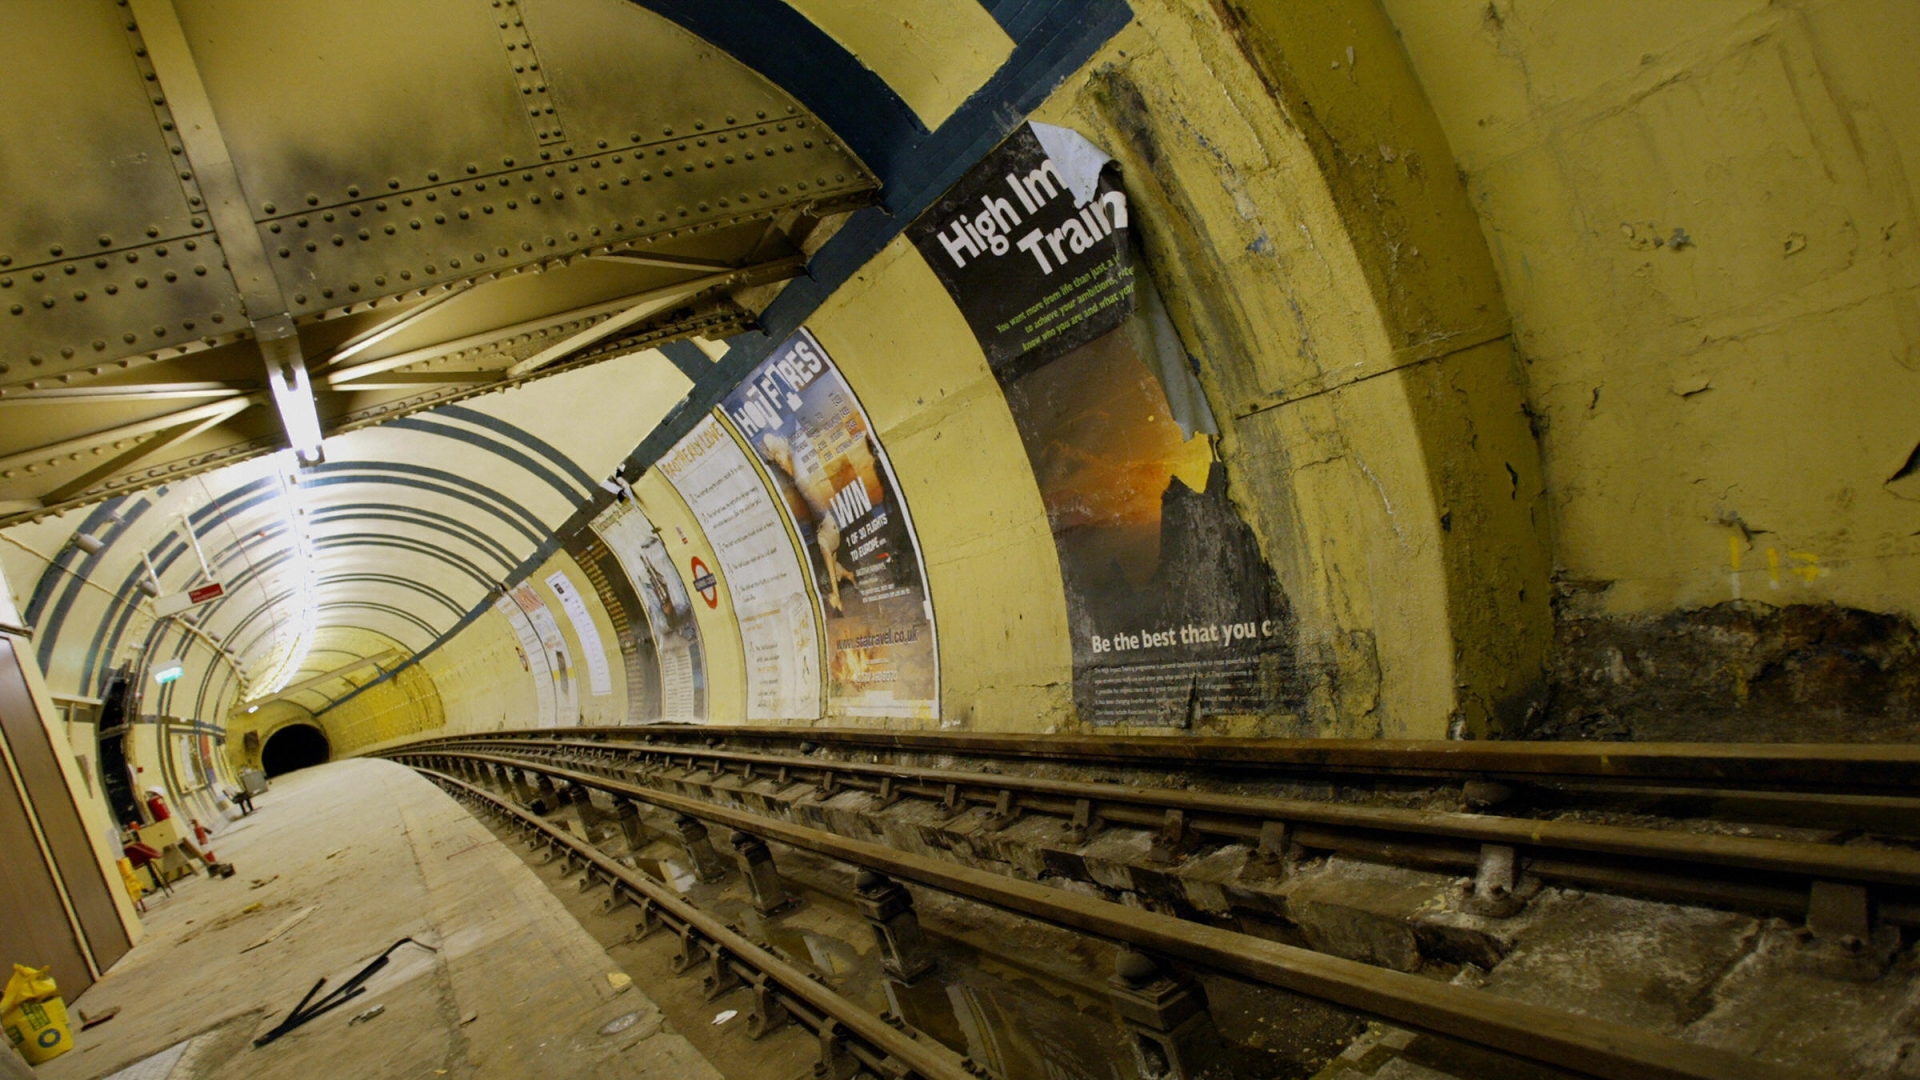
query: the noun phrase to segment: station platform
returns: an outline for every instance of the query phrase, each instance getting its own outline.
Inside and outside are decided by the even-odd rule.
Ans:
[[[380,760],[347,760],[288,774],[256,801],[257,811],[216,836],[212,848],[237,871],[227,879],[188,878],[172,897],[149,896],[148,937],[69,1007],[97,1015],[119,1006],[115,1019],[77,1035],[75,1050],[37,1068],[47,1080],[185,1080],[353,1077],[717,1079],[720,1074],[665,1021],[656,1005],[582,928],[520,858],[457,803],[406,768]],[[322,975],[330,991],[396,942],[408,936],[434,950],[402,944],[357,997],[258,1049],[252,1041],[277,1026]]]

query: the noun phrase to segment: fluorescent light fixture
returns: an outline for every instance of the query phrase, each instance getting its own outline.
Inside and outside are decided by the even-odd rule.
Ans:
[[[153,676],[157,684],[164,685],[175,682],[183,675],[184,669],[183,662],[177,658],[168,662],[155,670]]]
[[[72,538],[72,544],[90,555],[99,553],[105,546],[105,542],[97,536],[84,532],[76,532]]]
[[[256,340],[264,358],[270,387],[291,447],[302,461],[316,463],[322,460],[322,433],[308,373],[299,349],[297,331],[288,317],[280,316],[256,325]]]
[[[254,705],[245,710],[249,714],[258,713],[260,706],[258,705]]]

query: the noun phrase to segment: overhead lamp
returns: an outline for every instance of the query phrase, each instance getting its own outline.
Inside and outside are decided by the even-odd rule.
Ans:
[[[105,546],[105,542],[99,537],[90,533],[82,532],[76,532],[71,539],[73,545],[90,555],[99,553]]]
[[[246,710],[247,714],[258,713],[260,706],[258,705],[253,705]]]
[[[297,330],[288,316],[281,315],[255,324],[256,341],[263,355],[270,387],[290,445],[304,463],[319,463],[322,459],[322,433],[310,379],[299,348]]]
[[[175,682],[183,675],[184,669],[183,662],[179,659],[173,659],[155,670],[153,674],[155,682],[161,685],[165,685]]]
[[[136,582],[137,588],[148,596],[156,598],[160,595],[161,589],[157,582],[151,577],[141,577]]]

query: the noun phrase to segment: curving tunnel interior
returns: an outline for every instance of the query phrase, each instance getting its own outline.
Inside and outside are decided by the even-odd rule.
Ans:
[[[102,988],[128,950],[167,948],[170,893],[124,888],[118,861],[165,830],[152,790],[191,846],[269,863],[399,821],[423,852],[480,842],[464,810],[384,762],[396,757],[559,854],[576,840],[619,849],[588,883],[643,872],[808,964],[857,1004],[906,1022],[993,1076],[1383,1076],[1480,1068],[1367,1029],[1360,1015],[1512,1056],[1484,1017],[1436,1027],[1167,951],[1033,915],[961,911],[942,872],[832,845],[866,841],[1382,969],[1600,1017],[1772,1069],[1844,1062],[1844,1076],[1896,1076],[1910,1026],[1881,1007],[1911,975],[1909,870],[1728,869],[1741,880],[1670,889],[1488,832],[1393,843],[1165,800],[1118,810],[1066,789],[996,790],[984,775],[1628,825],[1737,813],[1741,835],[1880,848],[1914,793],[1851,771],[1903,760],[1920,725],[1919,316],[1908,152],[1920,153],[1910,6],[1878,0],[1655,6],[1342,0],[1304,7],[1236,0],[755,0],[717,7],[650,0],[361,5],[89,0],[0,12],[23,57],[0,134],[23,153],[0,168],[12,212],[0,232],[0,624],[19,667],[5,738],[46,889],[9,896],[11,958]],[[1595,743],[1697,762],[1685,743],[1820,763],[1833,811],[1685,791],[1692,763],[1628,798],[1543,769]],[[895,911],[909,881],[946,973],[931,985],[872,955],[861,910]],[[761,801],[759,811],[846,837],[789,836],[671,802],[700,794],[737,814],[740,787],[793,773],[851,818]],[[693,1065],[744,1078],[803,1061],[730,1051],[716,1033],[616,1058],[637,1075]],[[122,1064],[205,1032],[144,1019],[86,1033]],[[1209,1001],[1214,1035],[1147,1038],[1129,997],[1163,981],[1160,1020]],[[1493,748],[1479,767],[1342,763],[1309,746],[1424,754],[1434,746]],[[1775,980],[1763,965],[1806,944],[1769,919],[1865,944]],[[759,903],[755,835],[817,917]],[[1816,1038],[1787,1018],[1831,992],[1860,1024]],[[815,760],[965,772],[972,780],[810,769]],[[634,968],[680,1029],[706,1014]],[[1795,1033],[1761,1046],[1727,1033],[1771,1017]],[[1550,975],[1557,955],[1601,991],[1588,1002]],[[1582,931],[1649,942],[1618,963]],[[1001,978],[1033,952],[1078,958]],[[524,925],[574,934],[558,907]],[[954,838],[972,798],[983,830]]]
[[[260,755],[262,772],[269,778],[326,763],[332,756],[329,743],[321,729],[310,724],[296,723],[281,728],[269,735],[262,746]]]

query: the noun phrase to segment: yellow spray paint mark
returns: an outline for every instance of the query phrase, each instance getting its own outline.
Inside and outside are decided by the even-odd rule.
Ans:
[[[1820,558],[1817,554],[1805,552],[1790,552],[1789,556],[1794,560],[1803,564],[1791,568],[1791,572],[1810,583],[1827,571],[1820,564]]]
[[[1738,600],[1742,598],[1742,585],[1740,575],[1742,560],[1742,537],[1739,533],[1729,534],[1729,553],[1730,565],[1729,582],[1731,599]]]
[[[1768,565],[1769,587],[1776,589],[1781,586],[1780,571],[1780,559],[1776,549],[1770,547],[1766,550]]]

